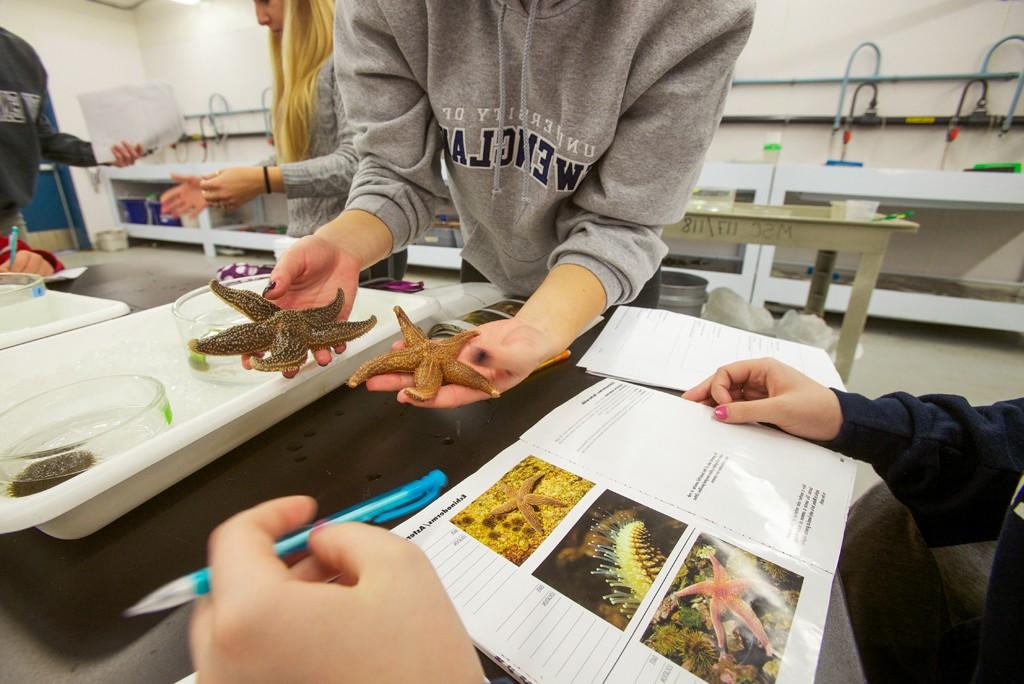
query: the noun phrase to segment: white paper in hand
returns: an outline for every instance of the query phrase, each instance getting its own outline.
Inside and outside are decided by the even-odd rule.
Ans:
[[[116,160],[110,148],[119,142],[140,143],[148,150],[178,141],[184,132],[183,123],[171,85],[159,82],[148,82],[143,84],[124,86],[109,90],[80,94],[79,99],[97,162],[104,163]]]

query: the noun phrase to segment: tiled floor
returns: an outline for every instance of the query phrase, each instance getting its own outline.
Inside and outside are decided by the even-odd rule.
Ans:
[[[856,361],[847,389],[873,397],[897,390],[918,394],[942,392],[963,395],[975,404],[986,404],[1024,394],[1024,334],[879,319],[870,319],[861,340],[864,350],[863,356]],[[135,246],[124,252],[79,252],[60,255],[69,267],[125,260],[156,260],[168,270],[185,261],[201,260],[205,258],[198,248],[155,243],[151,246]],[[410,280],[423,280],[429,288],[457,282],[458,274],[453,271],[412,267],[406,277]],[[236,261],[268,262],[272,256],[266,253],[252,253],[245,256],[219,256],[209,262],[211,273],[219,266]],[[859,495],[877,479],[868,467],[863,466],[859,472],[855,496]],[[838,326],[838,318],[830,318],[830,323]]]

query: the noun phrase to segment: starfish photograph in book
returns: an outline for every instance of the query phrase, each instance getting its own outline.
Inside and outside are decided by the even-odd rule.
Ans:
[[[456,358],[466,343],[479,334],[476,330],[466,331],[452,337],[436,340],[429,339],[423,331],[412,323],[401,307],[394,308],[406,346],[369,360],[359,367],[347,381],[349,387],[354,388],[374,376],[393,373],[414,373],[415,386],[403,389],[406,395],[417,401],[426,401],[436,396],[443,384],[456,384],[485,392],[493,398],[501,396],[498,390],[481,374]]]
[[[545,532],[540,518],[533,509],[544,505],[565,506],[565,502],[553,497],[532,493],[537,482],[545,475],[541,472],[534,475],[525,481],[517,488],[503,482],[501,484],[506,494],[506,501],[489,512],[491,517],[504,515],[518,509],[528,524],[541,535]]]
[[[250,362],[253,369],[260,371],[296,371],[306,362],[309,351],[335,347],[363,335],[377,323],[374,315],[365,321],[349,322],[336,322],[344,304],[344,292],[339,288],[334,301],[322,307],[299,310],[283,309],[252,291],[225,286],[212,279],[209,285],[212,292],[225,303],[249,318],[252,322],[234,326],[210,336],[189,340],[189,348],[194,354],[211,355],[252,355]]]
[[[536,457],[531,454],[515,465],[491,486],[451,518],[451,522],[478,541],[516,565],[520,565],[530,556],[592,487],[593,483]]]
[[[740,681],[774,682],[778,674],[803,581],[801,576],[744,550],[707,534],[700,534],[642,637],[643,643],[695,675],[709,682]]]

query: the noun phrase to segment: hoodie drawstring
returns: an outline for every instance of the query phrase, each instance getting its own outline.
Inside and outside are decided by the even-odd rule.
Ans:
[[[537,0],[531,0],[529,8],[521,62],[519,115],[521,119],[520,135],[523,139],[524,151],[530,156],[525,161],[520,197],[520,209],[515,220],[516,224],[529,203],[528,194],[528,178],[532,165],[532,151],[526,141],[527,133],[527,122],[523,113],[526,109],[529,77],[529,55],[531,47],[536,16]],[[492,188],[492,197],[501,193],[501,166],[506,118],[505,73],[503,27],[507,6],[507,2],[502,2],[497,25],[498,41],[499,109],[497,139],[495,143]]]
[[[498,60],[499,104],[497,136],[494,145],[494,165],[492,185],[492,198],[501,192],[500,178],[504,136],[504,130],[506,121],[505,70],[503,44],[503,27],[507,5],[502,1],[497,26],[498,44],[497,42]]]
[[[531,173],[533,152],[528,143],[528,135],[527,122],[524,113],[526,111],[529,68],[528,62],[536,16],[537,0],[531,0],[528,12],[528,17],[523,49],[521,68],[520,87],[521,94],[519,114],[522,119],[521,133],[523,141],[523,146],[527,156],[525,160],[521,189],[520,208],[516,219],[517,223],[526,206],[530,203],[527,195],[529,174]]]

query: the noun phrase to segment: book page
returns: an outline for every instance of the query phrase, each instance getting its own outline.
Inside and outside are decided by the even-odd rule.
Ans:
[[[703,408],[656,391],[606,380],[557,409],[472,476],[456,484],[422,512],[393,530],[420,545],[429,557],[476,644],[522,682],[669,682],[739,680],[799,682],[813,679],[853,474],[852,464],[820,448],[765,429],[717,426],[743,433],[731,440],[711,429],[704,413],[690,413],[683,405]],[[806,467],[796,473],[771,465],[760,470],[754,461],[773,459],[791,466],[803,459]],[[643,438],[627,440],[637,430]]]
[[[597,339],[578,364],[594,374],[684,391],[698,384],[720,367],[734,361],[764,357],[775,358],[795,368],[824,385],[843,389],[844,385],[826,351],[813,347],[745,331],[687,315],[665,310],[622,306],[617,309]]]

